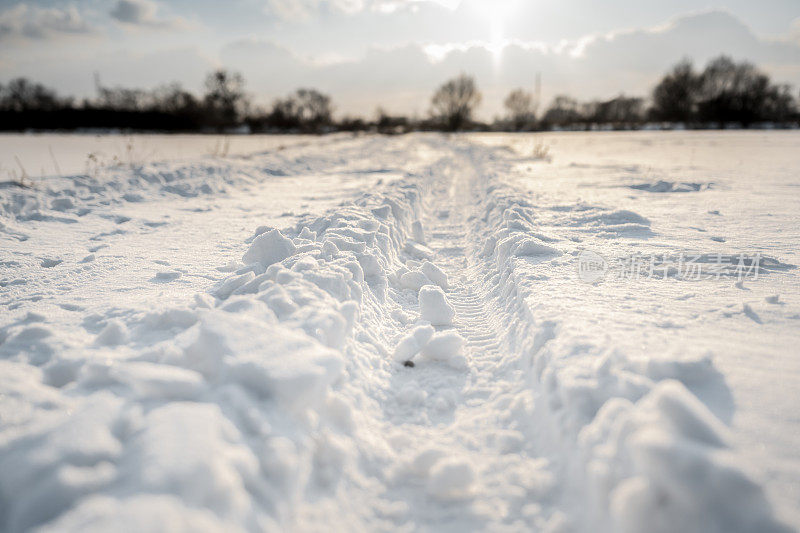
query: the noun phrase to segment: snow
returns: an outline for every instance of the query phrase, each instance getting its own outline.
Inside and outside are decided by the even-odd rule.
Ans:
[[[431,281],[437,285],[442,289],[446,291],[449,287],[447,274],[439,267],[429,261],[424,261],[421,266],[421,272]]]
[[[204,135],[102,134],[88,133],[84,134],[32,133],[22,135],[5,133],[0,133],[0,144],[4,148],[0,155],[0,172],[4,170],[20,171],[20,164],[31,178],[63,173],[69,175],[90,171],[97,167],[119,163],[139,165],[154,161],[171,161],[222,155],[247,155],[268,150],[277,150],[308,141],[303,136],[291,135],[274,136],[264,135]],[[137,191],[130,191],[131,198],[139,197]]]
[[[164,151],[124,164],[89,169],[60,160],[65,150],[79,160],[87,143],[119,143],[121,137],[2,136],[0,143],[50,163],[49,143],[66,175],[37,178],[35,188],[0,187],[0,531],[190,530],[195,531],[329,530],[544,531],[789,531],[800,527],[800,423],[796,418],[800,311],[797,132],[641,132],[596,134],[350,136],[246,139],[226,157],[207,154],[209,138],[136,138]],[[621,257],[675,257],[695,251],[708,266],[716,254],[762,253],[764,268],[757,279],[737,280],[728,270],[708,279],[688,279],[673,267],[660,265],[657,276],[618,277]],[[591,256],[606,269],[582,279],[578,261]],[[548,160],[530,158],[531,147],[543,142],[552,149]]]
[[[466,461],[455,458],[447,458],[435,463],[430,470],[428,485],[428,490],[433,497],[440,499],[447,499],[465,497],[469,495],[476,478],[473,467]]]
[[[413,240],[421,244],[425,244],[426,240],[425,238],[424,229],[421,220],[415,220],[412,224],[411,233]]]
[[[431,281],[422,271],[409,271],[403,273],[400,277],[400,282],[401,286],[418,293],[422,287],[427,285],[431,285]]]
[[[435,334],[421,349],[422,355],[427,358],[434,360],[446,362],[453,361],[460,353],[465,343],[465,339],[455,331],[448,331]]]
[[[259,263],[264,267],[266,267],[283,260],[295,253],[297,249],[293,242],[285,237],[275,228],[256,237],[252,244],[241,260],[246,264]]]
[[[419,297],[420,317],[435,326],[444,326],[451,325],[455,316],[455,311],[452,305],[450,305],[444,292],[440,287],[432,285],[427,285],[419,289]]]
[[[395,360],[402,362],[411,360],[417,354],[427,345],[436,332],[432,325],[421,325],[414,328],[401,339],[395,348],[393,356]]]

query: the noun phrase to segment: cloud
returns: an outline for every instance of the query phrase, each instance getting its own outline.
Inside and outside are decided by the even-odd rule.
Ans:
[[[38,40],[48,39],[61,35],[84,35],[94,33],[93,29],[83,18],[77,9],[73,5],[61,9],[57,8],[41,8],[24,4],[19,4],[0,13],[0,40],[10,38]]]
[[[663,26],[657,28],[619,32],[590,40],[577,55],[605,65],[612,64],[619,67],[626,66],[633,70],[651,70],[653,66],[660,69],[667,62],[674,62],[677,54],[682,54],[703,62],[722,53],[740,58],[745,58],[758,63],[800,63],[800,47],[789,41],[765,40],[756,36],[748,26],[735,17],[724,11],[708,11],[680,17]]]
[[[537,73],[541,73],[544,104],[558,93],[567,93],[583,100],[612,97],[620,93],[647,96],[665,71],[684,57],[692,58],[699,67],[724,52],[738,59],[751,61],[769,73],[775,81],[800,85],[800,44],[787,36],[782,40],[761,38],[739,19],[724,11],[690,14],[653,27],[596,34],[552,44],[508,39],[499,55],[496,42],[460,40],[437,43],[436,47],[422,42],[343,53],[338,46],[323,54],[298,53],[298,38],[282,40],[286,45],[261,38],[238,39],[218,49],[204,43],[186,43],[183,50],[166,50],[156,42],[150,46],[106,49],[102,54],[77,44],[61,53],[7,54],[8,65],[0,65],[0,76],[25,75],[82,96],[92,93],[92,72],[100,72],[106,84],[146,87],[177,80],[198,91],[208,70],[220,66],[242,72],[249,92],[262,104],[302,86],[315,87],[333,96],[339,114],[370,115],[379,104],[392,113],[427,114],[431,93],[441,83],[462,71],[474,75],[485,97],[479,115],[488,119],[502,111],[502,100],[515,87],[533,87]],[[158,10],[150,10],[128,19],[152,24],[165,19]],[[13,30],[20,35],[18,22]]]
[[[121,86],[135,88],[153,88],[168,82],[179,81],[189,90],[196,92],[202,91],[204,78],[212,70],[220,67],[219,61],[193,46],[186,47],[162,48],[154,51],[134,50],[122,50],[111,47],[101,47],[79,53],[71,53],[61,57],[51,57],[15,55],[13,64],[6,65],[0,64],[0,81],[22,76],[58,89],[59,94],[74,95],[80,98],[95,96],[95,73],[99,75],[104,86]]]
[[[800,17],[797,18],[793,19],[791,26],[789,38],[800,45]]]
[[[221,64],[242,72],[253,94],[276,97],[300,86],[313,86],[332,94],[341,113],[367,115],[379,104],[394,112],[426,114],[430,95],[437,85],[462,71],[474,75],[485,96],[481,115],[487,118],[502,111],[502,99],[514,87],[532,87],[537,73],[542,75],[545,103],[556,94],[565,92],[582,99],[609,98],[622,92],[646,96],[664,72],[684,57],[693,58],[699,66],[723,53],[754,62],[782,82],[800,83],[800,45],[789,41],[772,41],[759,38],[741,21],[725,12],[715,11],[684,16],[654,28],[622,31],[604,35],[594,35],[554,45],[518,41],[508,42],[498,57],[492,44],[483,42],[462,43],[439,47],[434,57],[429,46],[418,44],[371,50],[361,57],[332,63],[322,63],[270,42],[253,39],[235,42],[222,49]]]
[[[188,26],[187,20],[179,17],[166,18],[159,16],[159,6],[156,2],[149,0],[118,0],[116,4],[110,13],[111,17],[119,22],[129,26],[152,28],[175,28]]]
[[[351,15],[367,11],[386,14],[391,14],[404,9],[413,9],[422,4],[428,3],[445,7],[451,10],[457,8],[462,0],[267,0],[265,12],[283,20],[298,21],[308,20],[317,17],[335,14]]]

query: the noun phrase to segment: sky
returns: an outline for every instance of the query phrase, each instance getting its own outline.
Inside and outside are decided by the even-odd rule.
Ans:
[[[484,95],[478,116],[489,119],[502,113],[502,100],[514,87],[533,89],[537,74],[541,75],[543,108],[556,94],[567,93],[581,99],[610,98],[620,94],[647,96],[662,73],[685,56],[700,66],[721,53],[754,62],[777,81],[790,83],[800,90],[800,0],[669,0],[272,0],[118,0],[32,1],[0,0],[0,84],[21,75],[56,88],[60,93],[82,97],[94,95],[96,74],[104,85],[149,88],[176,81],[192,91],[201,92],[205,74],[222,66],[242,73],[255,103],[265,105],[299,87],[313,87],[332,95],[338,115],[373,116],[378,105],[391,112],[424,116],[430,108],[430,96],[439,84],[462,72],[474,75]]]

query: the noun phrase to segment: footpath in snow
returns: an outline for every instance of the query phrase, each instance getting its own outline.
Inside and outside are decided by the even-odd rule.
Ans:
[[[781,502],[767,488],[767,477],[731,421],[736,408],[724,375],[707,349],[657,349],[643,340],[621,339],[611,323],[628,325],[664,347],[680,329],[643,300],[626,298],[610,313],[590,298],[602,288],[579,279],[575,264],[586,248],[609,254],[651,242],[662,228],[629,207],[527,190],[519,169],[548,163],[471,137],[410,136],[399,139],[338,139],[326,147],[299,147],[224,163],[177,164],[167,173],[159,165],[116,173],[110,181],[80,176],[44,190],[1,189],[1,238],[15,246],[1,257],[4,316],[0,335],[0,531],[86,531],[278,531],[616,531],[791,532]],[[109,291],[132,272],[84,267],[103,263],[102,243],[117,236],[101,231],[95,255],[38,267],[65,277],[65,290],[74,298],[73,280],[96,279],[109,290],[94,300],[91,284],[83,284],[83,304],[75,307],[25,278],[24,254],[62,226],[64,247],[84,246],[79,219],[95,211],[105,215],[175,200],[185,202],[185,219],[223,224],[228,200],[250,214],[261,202],[307,202],[248,229],[243,247],[229,242],[212,256],[220,262],[217,278],[171,263],[128,299]],[[723,335],[730,319],[754,324],[773,317],[746,304],[733,318],[720,315],[701,325]],[[795,276],[785,258],[770,257],[768,277]],[[261,182],[286,182],[284,201],[265,197]],[[626,188],[640,194],[680,194],[653,181],[655,189]],[[325,188],[309,203],[296,188]],[[192,233],[173,219],[162,222],[189,237]],[[129,238],[157,256],[164,248]],[[674,273],[665,272],[663,284],[680,285]],[[175,256],[190,262],[194,244]],[[339,190],[350,179],[357,190]],[[733,278],[719,282],[731,291]],[[236,218],[244,226],[255,217]]]

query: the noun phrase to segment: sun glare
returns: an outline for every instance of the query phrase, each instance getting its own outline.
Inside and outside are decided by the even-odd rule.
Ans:
[[[514,13],[519,3],[519,0],[471,0],[469,4],[474,10],[477,16],[481,22],[487,24],[487,47],[492,54],[496,67],[500,63],[503,51],[508,41],[506,34],[506,26],[510,18]]]

